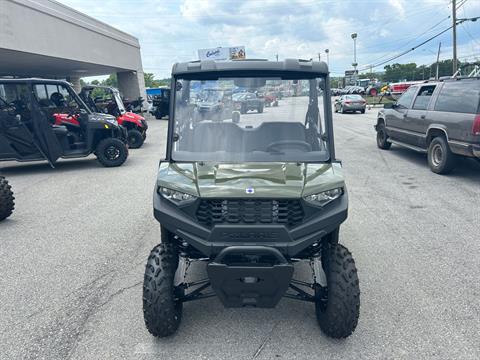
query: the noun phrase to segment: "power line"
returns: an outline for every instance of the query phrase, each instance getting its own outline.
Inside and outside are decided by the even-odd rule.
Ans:
[[[426,34],[435,28],[442,23],[450,18],[451,18],[451,16],[447,16],[447,17],[441,20],[434,25],[429,28],[422,33],[416,36],[416,37],[401,45],[398,47],[403,47],[422,37],[422,36]],[[374,63],[390,55],[388,54],[386,54],[369,62],[370,63]]]
[[[450,26],[439,33],[431,37],[419,44],[392,57],[387,60],[386,60],[374,65],[369,65],[369,66],[359,70],[359,71],[363,71],[380,66],[392,61],[413,51],[443,34],[453,28],[453,25]],[[461,24],[466,21],[475,21],[479,19],[480,19],[480,17],[474,17],[472,18],[458,19],[456,24]]]

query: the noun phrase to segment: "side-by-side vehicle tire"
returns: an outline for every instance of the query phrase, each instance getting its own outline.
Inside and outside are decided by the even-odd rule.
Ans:
[[[96,156],[100,163],[106,167],[114,167],[121,166],[126,160],[128,156],[128,149],[125,143],[118,139],[114,138],[105,138],[99,142],[96,151]]]
[[[15,205],[14,200],[15,200],[13,192],[7,180],[2,176],[0,176],[0,221],[4,220],[12,214]]]

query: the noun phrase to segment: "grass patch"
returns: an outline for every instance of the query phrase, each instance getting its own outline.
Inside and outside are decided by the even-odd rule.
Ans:
[[[370,96],[366,96],[364,97],[367,102],[368,105],[382,105],[388,103],[393,103],[396,102],[392,99],[386,96],[382,98],[381,96],[375,96],[377,97]]]

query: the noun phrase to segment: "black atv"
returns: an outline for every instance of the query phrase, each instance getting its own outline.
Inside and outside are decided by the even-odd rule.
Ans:
[[[33,79],[0,79],[0,161],[7,160],[28,161],[47,160],[52,167],[59,158],[74,158],[85,157],[94,153],[102,165],[108,167],[121,166],[128,158],[127,131],[119,125],[115,118],[109,115],[92,113],[67,82],[55,80]]]
[[[14,196],[11,187],[6,179],[2,176],[0,176],[0,221],[4,220],[11,215],[14,209]]]

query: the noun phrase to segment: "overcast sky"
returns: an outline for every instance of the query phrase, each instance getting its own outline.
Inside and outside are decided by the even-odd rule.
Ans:
[[[197,48],[245,45],[247,57],[274,59],[277,53],[280,59],[288,57],[318,58],[318,52],[326,60],[324,49],[330,49],[330,70],[335,75],[341,75],[345,69],[351,68],[353,57],[353,42],[349,34],[358,32],[357,59],[360,68],[375,64],[412,47],[451,26],[451,0],[382,0],[378,1],[310,0],[99,0],[59,0],[63,3],[137,37],[141,44],[144,72],[154,72],[157,78],[169,77],[173,62],[197,59]],[[449,31],[433,41],[395,61],[405,63],[429,64],[435,61],[439,41],[442,42],[442,58],[452,57],[452,35]],[[480,21],[464,23],[458,27],[459,60],[480,60]],[[457,0],[457,4],[463,4],[458,11],[458,18],[480,16],[480,0]],[[374,70],[383,71],[383,65]]]

